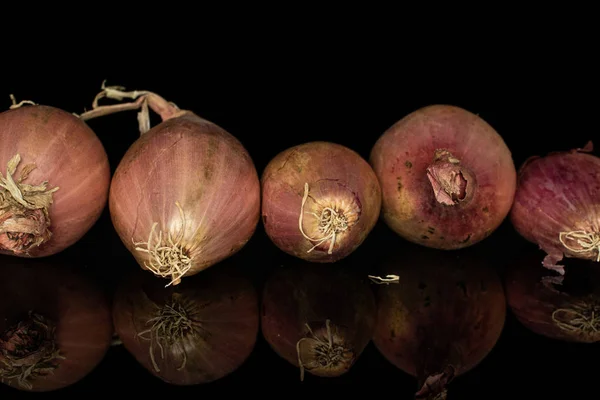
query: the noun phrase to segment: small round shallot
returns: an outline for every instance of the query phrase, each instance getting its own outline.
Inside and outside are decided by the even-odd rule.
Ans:
[[[264,170],[261,180],[262,188],[262,219],[267,234],[276,246],[285,252],[299,258],[314,262],[335,262],[349,255],[361,245],[375,225],[379,217],[381,202],[381,192],[377,178],[368,163],[357,153],[343,145],[327,142],[309,142],[285,150],[272,159]]]

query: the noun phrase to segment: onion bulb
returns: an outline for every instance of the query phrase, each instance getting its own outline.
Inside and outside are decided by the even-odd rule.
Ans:
[[[459,107],[444,105],[432,105],[414,111],[390,127],[377,141],[371,151],[370,161],[381,184],[383,197],[382,214],[387,225],[396,233],[408,241],[432,248],[449,250],[464,248],[479,242],[493,233],[508,215],[512,204],[516,186],[516,173],[511,153],[500,135],[481,117]]]
[[[419,389],[415,398],[445,399],[448,382],[469,371],[482,361],[494,347],[502,332],[506,315],[506,305],[504,291],[499,277],[485,260],[463,250],[450,256],[445,251],[422,248],[407,243],[405,248],[397,249],[394,254],[388,254],[381,267],[382,276],[395,277],[382,282],[377,275],[371,277],[376,282],[385,284],[378,287],[377,294],[378,311],[376,327],[373,339],[375,346],[388,361],[401,370],[417,378]]]
[[[159,277],[169,279],[168,285],[180,283],[183,276],[191,276],[238,252],[251,238],[259,221],[260,203],[260,182],[253,162],[245,148],[234,136],[215,124],[199,117],[190,111],[182,110],[155,94],[143,91],[124,92],[119,89],[103,87],[103,91],[97,97],[91,111],[81,115],[86,120],[119,111],[141,108],[138,117],[142,134],[127,151],[115,171],[109,192],[109,206],[112,222],[121,240],[143,269],[148,270]],[[98,106],[97,101],[101,97],[120,98],[134,97],[137,101],[109,106]],[[158,113],[164,121],[150,129],[148,116],[149,108]]]
[[[110,171],[107,154],[100,140],[87,124],[72,114],[54,107],[35,104],[27,101],[16,104],[13,96],[13,105],[10,110],[0,113],[0,173],[0,253],[22,257],[42,257],[58,253],[77,242],[97,221],[106,205],[110,180]]]
[[[516,259],[509,268],[506,279],[506,290],[508,305],[518,320],[527,328],[534,333],[558,340],[583,343],[591,343],[600,341],[600,275],[589,260],[581,260],[575,259],[569,260],[569,264],[579,264],[567,276],[561,276],[542,268],[535,268],[543,257],[539,250],[530,250]]]
[[[251,282],[226,266],[220,266],[184,280],[181,284],[165,288],[150,275],[138,270],[117,288],[113,304],[113,319],[117,334],[126,350],[147,370],[156,377],[167,383],[178,385],[191,385],[209,383],[230,374],[243,364],[253,350],[259,330],[258,300],[256,290]]]
[[[110,347],[113,329],[109,302],[103,292],[87,278],[82,276],[79,270],[60,261],[9,260],[1,258],[3,274],[11,279],[0,280],[0,382],[22,391],[43,392],[57,390],[71,385],[83,379],[102,361]]]
[[[326,268],[299,260],[292,266],[284,267],[272,273],[265,283],[262,299],[261,324],[263,336],[275,352],[286,361],[300,369],[300,379],[304,380],[305,371],[314,376],[325,377],[336,377],[346,373],[355,363],[371,339],[375,322],[376,310],[374,296],[366,279],[360,277],[340,263]]]
[[[354,151],[342,145],[326,142],[310,142],[284,150],[271,160],[263,172],[261,180],[262,190],[262,219],[267,235],[278,248],[291,255],[312,262],[335,262],[347,256],[360,246],[376,224],[379,217],[381,202],[381,192],[377,178],[367,161]]]
[[[558,263],[565,257],[589,260],[600,262],[600,158],[590,153],[593,149],[591,141],[582,149],[575,149],[570,151],[554,152],[543,157],[534,156],[527,160],[519,170],[518,185],[511,214],[511,221],[517,232],[529,241],[535,243],[546,252],[546,257],[541,261],[544,267],[555,270],[561,274],[565,273],[564,266]]]

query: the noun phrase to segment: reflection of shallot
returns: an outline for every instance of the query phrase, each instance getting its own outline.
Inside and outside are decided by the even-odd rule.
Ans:
[[[448,384],[455,378],[469,371],[482,361],[496,344],[504,326],[506,311],[504,291],[499,277],[485,258],[468,253],[464,249],[459,257],[440,250],[434,250],[407,243],[405,247],[390,253],[384,261],[381,270],[385,277],[396,274],[393,278],[381,280],[375,274],[373,281],[379,284],[377,288],[378,311],[373,342],[382,355],[396,367],[418,379],[418,390],[415,396],[419,399],[445,399]]]
[[[202,384],[218,380],[233,372],[243,364],[253,350],[259,330],[259,311],[257,294],[252,282],[241,276],[240,271],[222,263],[219,268],[211,269],[183,280],[180,284],[167,287],[150,275],[138,270],[130,277],[122,282],[117,289],[113,304],[113,312],[115,329],[125,349],[149,372],[165,382],[177,385],[189,385]]]
[[[536,268],[544,257],[544,252],[537,249],[532,249],[513,260],[506,276],[506,289],[508,304],[519,321],[532,332],[554,339],[572,342],[590,343],[600,341],[600,277],[595,269],[595,260],[568,259],[568,264],[574,267],[567,275],[561,275],[543,268]]]
[[[360,276],[351,271],[343,260],[324,268],[320,265],[297,259],[293,264],[277,270],[270,275],[265,284],[262,297],[261,327],[263,335],[269,345],[279,356],[300,369],[300,379],[305,380],[305,373],[322,377],[336,377],[344,374],[351,369],[371,339],[375,322],[376,307],[374,297],[368,283]]]

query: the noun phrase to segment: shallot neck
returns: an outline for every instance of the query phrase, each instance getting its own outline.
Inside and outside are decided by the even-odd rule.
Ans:
[[[472,190],[472,183],[473,179],[472,175],[461,163],[459,159],[455,157],[449,151],[442,149],[438,149],[435,153],[433,163],[427,168],[426,173],[433,190],[436,200],[441,204],[449,206],[454,206],[466,200]]]
[[[337,376],[348,370],[351,366],[354,360],[354,352],[337,330],[332,329],[329,318],[325,323],[325,328],[321,327],[314,332],[308,324],[305,325],[308,331],[309,336],[300,339],[297,343],[296,347],[301,375],[301,381],[304,381],[304,374],[305,370],[309,371],[313,374],[319,376]]]
[[[28,317],[0,334],[0,378],[9,381],[15,381],[22,387],[26,389],[32,389],[34,380],[51,373],[58,367],[59,360],[65,358],[60,353],[55,341],[55,325],[45,317],[30,311]]]
[[[191,112],[186,110],[182,110],[175,104],[166,100],[158,94],[149,91],[141,90],[126,91],[124,87],[118,86],[106,86],[104,81],[100,93],[97,94],[92,104],[92,110],[85,112],[78,117],[85,121],[95,118],[110,115],[119,112],[133,110],[139,110],[138,115],[138,121],[141,135],[150,130],[150,120],[149,109],[158,114],[163,121],[181,116]],[[120,101],[124,99],[132,99],[136,101],[126,103],[103,106],[98,106],[98,101],[103,98],[106,98]]]

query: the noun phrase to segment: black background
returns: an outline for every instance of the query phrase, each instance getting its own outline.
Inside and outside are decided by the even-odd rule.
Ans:
[[[17,69],[0,79],[0,108],[9,108],[9,94],[78,113],[89,107],[104,78],[111,85],[154,91],[174,103],[222,126],[240,140],[252,155],[259,175],[272,157],[288,147],[313,140],[333,141],[348,146],[367,158],[374,143],[386,128],[410,112],[425,105],[440,103],[458,105],[480,115],[504,137],[517,167],[529,156],[580,147],[588,140],[598,138],[597,113],[597,84],[578,67],[567,70],[553,65],[551,56],[534,64],[519,58],[478,58],[460,65],[447,53],[417,67],[410,58],[392,59],[393,48],[377,57],[366,50],[357,51],[349,44],[341,48],[330,43],[317,50],[309,45],[287,52],[277,46],[261,51],[249,43],[242,51],[209,56],[198,48],[192,55],[178,54],[175,60],[157,57],[156,62],[141,62],[146,56],[119,59],[102,70],[95,62],[78,59],[57,66],[46,56],[42,64]],[[594,387],[597,373],[598,345],[570,344],[547,339],[525,330],[509,312],[504,331],[496,347],[480,365],[451,384],[451,399],[500,398],[525,394],[548,399],[562,391],[576,398],[575,391]],[[63,395],[89,393],[117,394],[124,386],[141,396],[160,393],[191,396],[242,390],[270,390],[285,396],[286,388],[299,387],[298,370],[276,356],[259,336],[255,351],[243,366],[229,376],[211,384],[187,388],[166,385],[146,372],[122,347],[112,347],[103,362],[84,380],[59,392]],[[114,233],[107,208],[99,221],[81,241],[59,256],[77,263],[110,292],[124,270],[139,268]],[[305,388],[333,389],[340,395],[362,385],[373,395],[392,390],[395,398],[412,398],[417,381],[389,364],[371,344],[350,372],[336,379],[320,379],[310,376],[301,385]],[[135,111],[89,121],[106,148],[112,171],[138,134]],[[270,242],[259,223],[255,236],[233,261],[243,263],[260,284],[266,273],[286,259]],[[507,220],[490,238],[478,245],[500,271],[520,251],[534,246],[520,239]],[[380,248],[392,248],[400,240],[381,222],[351,259],[362,266],[374,263]],[[0,396],[19,397],[22,393],[0,385]]]

